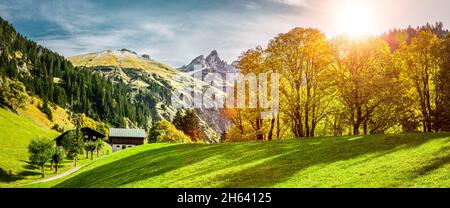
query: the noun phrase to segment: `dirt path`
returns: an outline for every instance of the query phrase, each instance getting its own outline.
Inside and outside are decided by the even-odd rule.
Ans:
[[[86,165],[81,165],[83,166],[78,166],[71,169],[61,174],[44,179],[32,182],[33,183],[26,184],[29,185],[38,183],[42,183],[51,181],[56,180],[69,175],[77,171]]]

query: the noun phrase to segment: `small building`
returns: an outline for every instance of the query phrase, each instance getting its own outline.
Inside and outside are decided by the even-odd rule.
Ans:
[[[84,142],[92,141],[96,141],[99,139],[104,139],[106,136],[103,134],[99,132],[88,127],[84,127],[80,130],[82,133],[84,138]],[[71,130],[67,131],[62,134],[55,139],[58,146],[62,146],[62,142],[65,137],[71,132],[74,132],[75,134],[75,130]]]
[[[112,146],[112,151],[115,152],[128,148],[134,147],[136,146],[145,144],[147,138],[145,130],[141,129],[128,129],[114,128],[110,128],[109,131],[109,140]]]

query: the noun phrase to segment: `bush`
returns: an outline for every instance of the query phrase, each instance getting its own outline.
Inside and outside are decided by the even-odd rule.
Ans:
[[[175,128],[173,124],[166,120],[163,120],[158,122],[151,128],[149,136],[149,142],[168,142],[191,143],[192,141],[189,136],[188,136],[181,131]]]

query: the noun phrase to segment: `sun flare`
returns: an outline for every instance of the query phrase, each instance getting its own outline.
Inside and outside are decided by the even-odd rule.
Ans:
[[[359,36],[367,34],[372,33],[373,23],[374,19],[371,11],[368,6],[355,3],[346,4],[341,7],[338,11],[337,19],[340,30],[340,32],[352,36]]]

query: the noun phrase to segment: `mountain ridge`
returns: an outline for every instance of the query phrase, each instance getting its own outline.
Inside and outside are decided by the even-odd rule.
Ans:
[[[221,59],[217,50],[212,50],[208,56],[200,55],[195,58],[187,65],[178,68],[179,71],[186,72],[194,72],[201,71],[204,73],[202,74],[211,73],[219,73],[223,75],[227,73],[233,73],[237,72],[237,68],[235,64],[236,63],[229,64],[225,61]]]
[[[116,83],[121,83],[128,87],[131,100],[139,100],[141,99],[149,105],[152,112],[147,125],[150,126],[157,121],[164,119],[170,121],[179,109],[173,103],[181,103],[185,100],[193,101],[192,95],[183,93],[185,86],[194,84],[196,89],[200,90],[208,84],[191,76],[187,73],[181,72],[162,63],[144,57],[128,49],[123,49],[119,50],[107,50],[78,55],[67,58],[75,65],[84,69],[101,73],[104,76]],[[220,141],[222,132],[229,129],[231,123],[222,117],[219,109],[195,109],[196,114],[200,117],[202,129],[205,135],[206,142],[211,143],[215,143]],[[183,95],[183,99],[172,96],[174,92],[179,92]],[[209,58],[214,60],[214,57]]]

